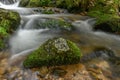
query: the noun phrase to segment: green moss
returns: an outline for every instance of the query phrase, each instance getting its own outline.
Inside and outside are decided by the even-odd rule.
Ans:
[[[113,32],[118,32],[119,34],[120,30],[120,18],[114,18],[112,19],[108,20],[110,21],[105,22],[109,25]]]
[[[66,40],[62,38],[57,38],[53,39],[52,40],[50,39],[44,43],[44,44],[39,47],[40,48],[30,54],[24,62],[24,64],[23,62],[24,67],[29,68],[37,67],[46,66],[63,65],[68,64],[74,64],[79,62],[80,60],[81,54],[80,50],[76,45],[76,44],[68,40]]]
[[[88,16],[90,16],[96,18],[97,18],[97,22],[96,23],[97,25],[108,21],[113,18],[113,15],[111,14],[103,13],[99,11],[90,11],[89,13],[88,11]]]
[[[107,25],[105,26],[110,28],[108,29],[113,29],[110,31],[115,32],[119,32],[120,30],[120,23],[119,25],[120,20],[120,16],[118,14],[119,10],[118,12],[119,1],[120,2],[119,0],[110,0],[112,1],[106,0],[99,0],[95,2],[94,6],[90,8],[88,14],[87,15],[98,19],[97,20],[96,26],[102,26]]]
[[[49,28],[54,29],[67,30],[72,30],[73,29],[73,25],[72,27],[71,23],[65,21],[60,19],[56,19],[46,18],[45,19],[41,19],[38,23],[36,27],[35,25],[34,28]]]
[[[0,30],[1,38],[3,36],[7,36],[8,34],[5,28],[1,27],[0,26]]]
[[[103,10],[108,13],[114,13],[118,12],[119,8],[120,1],[118,0],[21,0],[21,4],[20,4],[21,6],[32,7],[55,7],[64,8],[71,12],[75,12],[73,13],[79,12],[77,13],[86,12],[93,11],[93,8],[96,12],[96,10],[98,11]]]
[[[72,11],[77,12],[80,11],[78,12],[85,11],[90,7],[92,2],[93,2],[95,1],[87,0],[57,0],[56,2],[56,6],[62,8],[64,8],[70,11],[70,12],[74,12]]]
[[[2,39],[0,39],[0,50],[2,50],[5,46],[5,45]]]
[[[52,6],[53,4],[52,5],[52,0],[40,0],[40,4],[39,2],[40,6]]]
[[[39,7],[40,3],[40,0],[30,0],[27,6],[30,7]]]
[[[37,7],[50,6],[52,1],[50,0],[21,0],[20,5],[20,6],[33,7]]]
[[[0,9],[1,13],[0,11],[0,27],[3,27],[8,30],[8,32],[11,30],[15,30],[19,24],[20,22],[20,17],[18,13],[8,10]]]
[[[33,7],[39,7],[50,6],[54,5],[51,3],[54,1],[50,0],[21,0],[20,5],[20,6]]]

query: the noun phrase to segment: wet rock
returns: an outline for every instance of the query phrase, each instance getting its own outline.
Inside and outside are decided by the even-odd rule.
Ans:
[[[3,48],[7,47],[7,45],[5,43],[6,38],[8,38],[9,34],[13,33],[13,31],[17,28],[20,23],[20,17],[18,13],[8,10],[0,9],[0,50],[4,49]]]
[[[11,10],[0,9],[0,27],[7,28],[6,30],[8,30],[8,32],[12,32],[12,30],[15,30],[18,26],[20,23],[20,17],[18,13],[17,12],[9,11]]]
[[[53,38],[55,39],[50,39],[47,41],[42,45],[37,50],[30,54],[24,62],[24,64],[23,62],[24,67],[29,68],[37,67],[46,66],[61,65],[70,64],[74,64],[79,62],[80,61],[81,53],[80,49],[76,46],[76,44],[68,40],[62,39],[64,38]]]
[[[115,54],[112,50],[104,48],[99,48],[95,50],[91,53],[87,54],[83,56],[82,55],[81,62],[91,61],[89,60],[91,60],[99,58],[103,59],[108,60],[115,57]]]
[[[120,66],[120,57],[116,56],[114,57],[112,57],[109,59],[111,63],[115,64],[116,65]]]
[[[109,64],[109,62],[104,60],[98,60],[98,62],[94,62],[93,60],[93,62],[89,61],[86,65],[79,63],[80,64],[65,65],[59,66],[43,67],[40,69],[41,68],[35,69],[35,68],[31,70],[28,70],[20,68],[14,66],[12,67],[8,67],[11,68],[6,74],[0,75],[0,80],[120,80],[120,75],[119,70],[120,72],[119,66],[111,68],[113,65],[114,64]],[[45,74],[44,77],[40,77],[41,74]],[[66,72],[67,70],[67,73],[64,74],[64,70]],[[13,75],[13,78],[10,78],[10,76],[11,76]],[[61,75],[63,76],[59,76],[59,74]],[[16,74],[17,75],[14,75],[12,74]],[[3,61],[1,62],[6,62],[4,61]],[[61,74],[63,73],[64,75]],[[45,72],[44,70],[45,68]],[[52,72],[54,73],[51,73]]]
[[[57,29],[57,31],[60,30],[69,30],[69,31],[73,29],[73,26],[68,22],[62,19],[63,20],[59,19],[47,18],[39,18],[35,19],[35,20],[30,22],[29,27],[28,26],[28,25],[23,28],[28,29],[41,29],[42,28],[43,29],[48,28],[52,30],[54,30],[54,33]]]
[[[0,68],[0,75],[3,75],[6,71],[7,70],[3,67],[4,68]]]
[[[38,71],[39,74],[37,75],[41,78],[45,78],[45,77],[49,72],[49,71],[48,67],[44,67],[46,66],[39,68],[40,69],[33,68],[33,71]]]
[[[97,26],[93,28],[96,30],[99,30],[112,33],[117,34],[119,34],[120,32],[120,18],[113,18],[103,23],[96,25]]]
[[[46,7],[42,9],[41,12],[43,14],[57,14],[64,13],[68,13],[68,11],[64,9],[57,8],[51,7]]]
[[[63,69],[59,68],[53,68],[52,72],[50,73],[53,74],[53,75],[58,77],[62,77],[68,72]]]

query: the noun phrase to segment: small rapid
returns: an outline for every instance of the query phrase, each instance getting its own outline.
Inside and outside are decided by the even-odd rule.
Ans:
[[[105,47],[112,50],[118,55],[120,56],[119,54],[120,52],[120,38],[118,35],[114,35],[109,33],[107,33],[100,31],[94,31],[92,30],[94,26],[95,22],[95,19],[93,18],[88,18],[87,16],[83,16],[70,14],[56,14],[48,15],[44,14],[34,13],[34,9],[38,9],[36,8],[30,8],[18,7],[19,3],[19,1],[13,4],[7,5],[0,3],[0,8],[7,9],[11,10],[16,11],[20,14],[21,18],[21,23],[20,25],[13,35],[12,34],[9,40],[10,49],[12,54],[12,59],[16,59],[22,55],[22,57],[28,53],[36,49],[47,40],[51,38],[58,37],[62,37],[68,39],[69,39],[75,42],[82,47],[87,47],[89,46],[90,48],[101,47]],[[74,30],[72,30],[68,32],[62,32],[61,30],[57,29],[57,30],[50,28],[44,28],[37,29],[33,27],[39,27],[38,23],[44,21],[44,19],[50,19],[48,18],[57,19],[62,19],[72,24],[73,27],[74,25]],[[85,48],[83,51],[84,52]],[[16,56],[18,57],[15,57]]]
[[[84,40],[84,42],[88,44],[86,45],[91,45],[91,47],[94,46],[105,47],[111,50],[112,50],[120,56],[119,51],[120,53],[120,44],[119,46],[120,42],[120,36],[118,35],[116,35],[100,31],[93,31],[93,26],[91,26],[92,23],[92,25],[96,22],[91,20],[87,19],[89,20],[83,21],[81,21],[81,20],[73,22],[73,24],[76,28],[78,31],[79,34],[80,32],[80,36],[79,36],[81,40],[81,36],[83,40],[82,43]]]

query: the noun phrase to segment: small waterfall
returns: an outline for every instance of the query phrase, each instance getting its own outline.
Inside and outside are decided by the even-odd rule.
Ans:
[[[11,4],[13,4],[21,0],[0,0],[0,2],[1,2],[6,5]]]
[[[11,9],[19,6],[19,2],[21,1],[18,1],[12,4],[7,5],[2,3],[1,1],[0,3],[0,8],[9,9]]]
[[[30,9],[32,8],[28,8],[18,7],[20,2],[20,0],[19,0],[15,1],[15,2],[11,4],[7,4],[7,5],[1,2],[0,3],[0,8],[11,10],[15,11],[22,15],[25,15],[28,14],[26,15],[31,14],[36,13],[33,11],[37,9],[36,8]]]

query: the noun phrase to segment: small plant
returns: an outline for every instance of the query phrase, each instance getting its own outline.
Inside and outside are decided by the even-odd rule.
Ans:
[[[4,36],[3,35],[5,36],[8,35],[8,34],[5,28],[1,27],[0,28],[0,35]]]
[[[94,1],[95,0],[90,1],[92,0],[57,0],[56,3],[57,6],[60,7],[68,9],[70,11],[74,10],[75,12],[75,10],[78,11],[86,11],[89,7],[92,1],[93,3]]]
[[[110,1],[106,0],[98,0],[100,1],[96,1],[95,5],[89,9],[88,13],[88,17],[89,16],[97,18],[98,22],[97,20],[97,24],[100,24],[108,21],[113,18],[118,18],[119,17],[117,13],[118,13],[118,2],[117,4],[118,0],[108,0]]]
[[[40,0],[40,6],[50,6],[52,1],[50,0]]]

